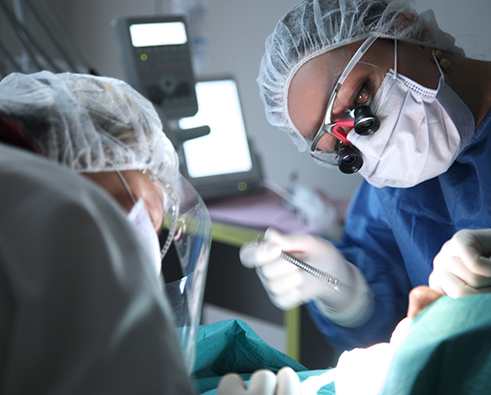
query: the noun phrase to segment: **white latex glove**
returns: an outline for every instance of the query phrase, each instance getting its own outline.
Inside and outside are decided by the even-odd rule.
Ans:
[[[431,288],[455,298],[467,295],[479,293],[491,292],[491,229],[474,230],[466,229],[459,231],[448,241],[443,246],[441,250],[434,259],[434,268],[429,278],[429,284]]]
[[[248,389],[242,379],[238,374],[232,373],[226,375],[221,379],[217,389],[217,395],[301,395],[300,390],[300,383],[297,374],[289,367],[284,367],[278,371],[277,375],[268,370],[258,370],[251,376]]]
[[[340,325],[348,327],[354,327],[360,325],[369,318],[373,310],[372,294],[363,275],[358,268],[345,260],[343,256],[334,245],[325,239],[307,234],[295,235],[287,235],[270,228],[266,231],[264,241],[258,244],[254,243],[245,244],[240,251],[240,258],[243,265],[249,268],[257,268],[259,277],[271,300],[277,307],[287,310],[313,300],[319,309],[327,318]],[[334,277],[347,286],[340,292],[284,259],[280,256],[282,251],[286,252],[316,268]]]

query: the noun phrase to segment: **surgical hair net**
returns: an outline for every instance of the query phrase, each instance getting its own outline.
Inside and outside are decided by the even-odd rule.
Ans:
[[[274,31],[267,39],[265,53],[261,61],[260,72],[257,80],[260,90],[260,95],[264,104],[268,121],[288,133],[301,152],[308,148],[304,139],[293,124],[288,113],[287,95],[291,81],[297,70],[310,59],[334,49],[350,43],[365,39],[370,36],[401,40],[464,55],[463,50],[455,46],[455,38],[439,29],[433,11],[430,10],[417,14],[412,0],[303,0],[287,12],[277,24]]]
[[[21,126],[27,138],[37,145],[43,155],[78,172],[96,172],[120,170],[150,170],[171,184],[176,179],[178,171],[178,162],[177,155],[171,143],[163,133],[161,121],[152,104],[125,82],[111,78],[69,73],[54,74],[47,71],[32,74],[12,73],[0,82],[0,115],[15,121]]]

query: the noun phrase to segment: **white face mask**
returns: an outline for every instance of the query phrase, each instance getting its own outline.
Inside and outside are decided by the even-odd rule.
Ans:
[[[161,254],[159,240],[157,234],[150,218],[145,208],[144,201],[140,198],[134,205],[132,209],[127,216],[130,222],[131,222],[137,227],[148,242],[154,257],[154,266],[156,270],[157,274],[160,274],[161,268]]]
[[[361,136],[352,130],[348,135],[348,139],[363,153],[364,163],[359,172],[370,184],[376,187],[388,186],[402,188],[411,187],[446,172],[456,158],[473,136],[475,125],[474,118],[470,110],[454,91],[445,84],[442,70],[437,90],[428,89],[390,69],[377,92],[371,109],[380,121],[380,129],[371,136]]]

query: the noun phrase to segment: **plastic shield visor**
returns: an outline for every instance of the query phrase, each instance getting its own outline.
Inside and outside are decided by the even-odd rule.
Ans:
[[[164,275],[165,289],[174,313],[175,323],[188,372],[192,372],[194,364],[197,332],[200,324],[201,312],[212,234],[211,222],[207,208],[199,195],[187,180],[180,176],[179,182],[174,183],[170,192],[168,186],[165,195],[173,207],[166,211],[167,215],[164,221],[164,229],[168,228],[167,240],[172,240],[176,252],[170,250],[162,262],[162,271]],[[171,277],[166,282],[166,265],[172,263],[179,268],[180,272],[177,281]],[[179,261],[179,265],[171,261],[173,257]],[[167,241],[162,250],[167,250]]]

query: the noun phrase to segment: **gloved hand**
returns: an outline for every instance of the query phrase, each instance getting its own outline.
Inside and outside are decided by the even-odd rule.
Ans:
[[[250,268],[256,267],[260,278],[273,304],[282,309],[287,310],[308,302],[313,301],[321,312],[332,321],[342,326],[351,327],[359,326],[369,318],[373,310],[372,294],[363,275],[358,268],[346,261],[342,255],[334,245],[325,239],[307,234],[297,235],[285,235],[271,228],[266,231],[264,240],[261,244],[251,243],[245,244],[240,251],[240,258],[243,265]],[[286,252],[316,268],[334,277],[347,286],[340,292],[284,259],[280,256],[282,251]]]
[[[220,381],[217,390],[217,395],[300,395],[300,383],[297,374],[289,367],[284,367],[278,371],[277,375],[268,370],[259,370],[253,373],[250,379],[249,388],[247,388],[240,376],[234,373],[225,375]]]
[[[455,298],[470,294],[491,292],[491,229],[485,229],[475,230],[465,229],[459,231],[448,241],[443,246],[441,250],[434,259],[434,268],[429,278],[429,284],[431,288]]]

